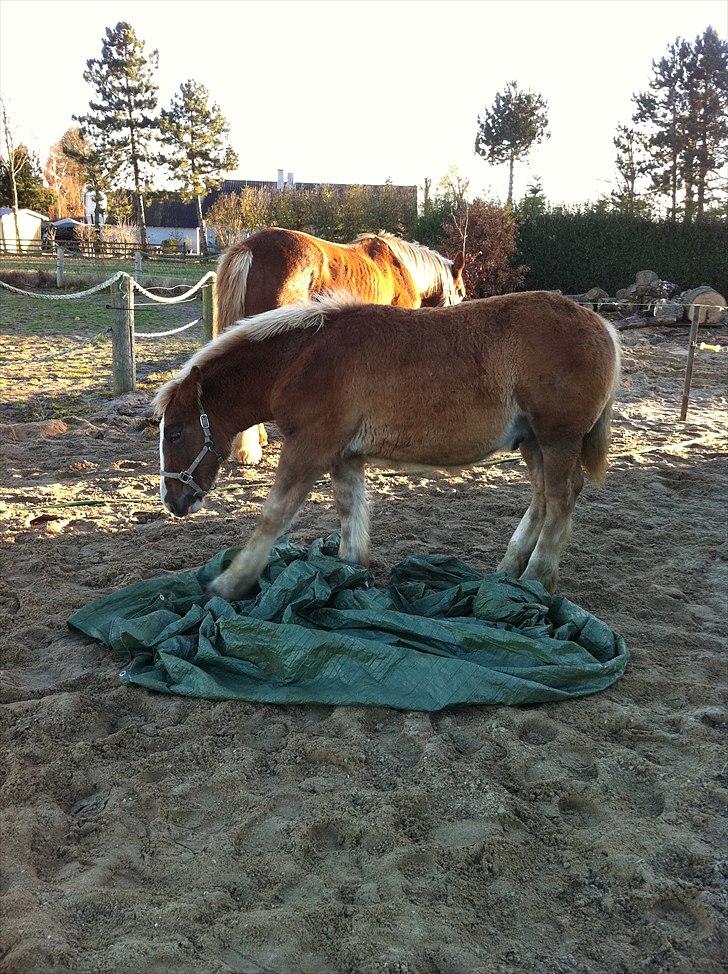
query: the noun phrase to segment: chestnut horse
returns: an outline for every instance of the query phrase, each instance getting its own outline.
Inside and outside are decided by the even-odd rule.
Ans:
[[[257,231],[245,240],[228,248],[220,259],[217,278],[218,326],[223,331],[240,319],[286,305],[303,304],[322,294],[344,290],[365,302],[405,307],[440,306],[459,303],[465,296],[462,254],[453,262],[424,246],[407,242],[387,233],[363,234],[351,244],[335,244],[302,232],[278,228]],[[245,431],[235,452],[241,462],[254,464],[260,461],[267,438],[262,425]]]
[[[234,327],[197,352],[176,377],[161,388],[154,402],[160,421],[160,491],[167,510],[180,517],[198,510],[238,432],[256,422],[274,420],[285,436],[275,480],[251,538],[227,569],[213,582],[212,591],[230,600],[242,595],[256,583],[275,539],[286,531],[317,479],[329,471],[341,523],[340,558],[366,565],[370,556],[364,463],[458,467],[476,462],[497,450],[519,447],[527,464],[533,491],[531,503],[512,537],[498,570],[555,588],[561,551],[569,536],[572,511],[586,474],[599,481],[606,471],[612,401],[619,374],[620,350],[615,330],[598,315],[553,292],[530,292],[494,297],[445,308],[408,309],[357,304],[348,296],[333,296],[308,305],[275,309]]]

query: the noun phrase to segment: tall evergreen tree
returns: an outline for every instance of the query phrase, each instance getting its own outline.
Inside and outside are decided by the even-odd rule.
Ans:
[[[83,134],[95,148],[114,184],[131,175],[133,181],[136,215],[139,226],[142,246],[147,244],[144,189],[149,168],[156,160],[154,138],[158,125],[155,115],[158,88],[153,76],[158,64],[158,52],[144,53],[144,42],[137,37],[132,27],[127,22],[120,22],[113,28],[107,28],[100,58],[88,60],[83,78],[95,88],[95,98],[89,102],[89,114],[73,117],[80,123]]]
[[[714,194],[716,177],[728,159],[728,45],[710,26],[693,44],[679,38],[669,45],[665,56],[652,64],[652,76],[647,90],[634,96],[635,110],[633,121],[643,135],[649,152],[649,170],[654,193],[669,197],[668,215],[674,222],[681,211],[684,222],[702,217],[709,203],[721,197]]]
[[[224,172],[237,168],[238,156],[228,144],[229,127],[218,105],[210,102],[210,93],[205,86],[190,79],[181,85],[167,110],[162,110],[160,120],[161,139],[167,149],[161,160],[167,165],[178,182],[184,199],[195,200],[202,253],[208,253],[205,223],[202,210],[202,199],[207,193],[221,185]]]
[[[618,175],[618,182],[608,201],[612,209],[627,216],[648,215],[649,205],[640,184],[643,178],[650,170],[651,163],[647,155],[643,137],[636,129],[623,125],[618,125],[616,134],[613,141],[617,154],[615,161]]]
[[[509,82],[503,92],[498,93],[491,108],[485,110],[483,115],[479,116],[475,144],[475,152],[492,163],[509,163],[509,180],[507,205],[511,205],[513,200],[513,182],[514,162],[525,157],[534,145],[549,137],[548,128],[548,103],[539,93],[520,90],[516,82]]]
[[[728,162],[728,42],[722,41],[714,29],[710,26],[702,35],[696,38],[688,65],[688,88],[687,95],[691,157],[694,169],[693,183],[695,190],[695,215],[698,220],[704,216],[707,205],[715,199],[713,192],[713,178]]]
[[[681,186],[680,162],[685,146],[684,78],[686,61],[689,53],[689,45],[679,38],[668,47],[664,57],[652,64],[653,73],[648,90],[634,96],[636,108],[633,118],[635,126],[641,126],[647,140],[650,155],[649,172],[654,190],[657,194],[670,196],[668,214],[673,223],[678,217],[678,192]]]

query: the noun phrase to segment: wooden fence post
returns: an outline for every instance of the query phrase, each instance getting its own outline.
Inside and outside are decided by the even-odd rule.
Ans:
[[[681,421],[685,421],[687,414],[690,394],[695,351],[697,344],[698,327],[700,322],[702,308],[693,303],[691,326],[683,394],[680,417]]]
[[[137,283],[141,283],[142,273],[142,252],[138,250],[134,254],[134,264],[135,268],[134,273],[134,278]]]
[[[211,340],[219,334],[218,316],[217,309],[217,300],[215,287],[216,281],[216,275],[214,275],[202,289],[203,317],[203,342],[205,343]]]
[[[111,295],[112,313],[112,356],[113,388],[114,394],[118,395],[136,390],[136,372],[134,334],[134,289],[131,277],[126,274],[112,285]]]
[[[56,248],[56,280],[57,288],[62,288],[64,285],[64,247],[58,245]]]

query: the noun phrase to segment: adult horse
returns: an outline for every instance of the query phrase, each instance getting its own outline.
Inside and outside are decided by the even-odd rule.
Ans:
[[[220,330],[225,330],[240,319],[287,305],[303,304],[322,294],[345,290],[365,302],[412,308],[423,306],[441,306],[459,303],[465,296],[462,254],[453,262],[424,246],[407,242],[387,233],[363,234],[350,244],[337,244],[297,231],[268,227],[227,249],[220,260],[217,279],[218,321]],[[267,438],[262,424],[257,428],[244,431],[236,452],[241,462],[254,464],[260,461]]]
[[[532,502],[514,533],[499,568],[516,577],[537,579],[552,591],[556,586],[560,553],[570,533],[571,514],[583,481],[582,470],[598,481],[605,474],[610,434],[612,400],[619,374],[620,350],[615,330],[599,316],[556,293],[532,292],[493,297],[448,308],[405,309],[352,303],[349,297],[269,311],[226,332],[195,354],[177,376],[161,388],[154,402],[160,421],[160,489],[163,503],[177,517],[197,511],[237,433],[255,423],[274,419],[285,436],[275,480],[250,541],[213,584],[213,591],[231,600],[255,585],[275,539],[286,530],[318,478],[329,471],[341,523],[340,558],[366,564],[370,555],[364,464],[460,466],[476,462],[498,449],[519,446],[528,466],[533,492]]]

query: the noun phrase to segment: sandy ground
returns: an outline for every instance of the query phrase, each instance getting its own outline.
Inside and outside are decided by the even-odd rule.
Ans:
[[[5,974],[230,974],[548,974],[717,973],[726,959],[726,826],[728,783],[725,635],[727,451],[724,437],[726,354],[699,353],[689,423],[676,421],[687,347],[685,332],[625,332],[625,380],[617,413],[612,474],[603,488],[587,486],[577,508],[573,544],[564,560],[561,590],[624,633],[634,656],[624,678],[607,692],[575,703],[527,708],[466,708],[434,716],[362,708],[270,707],[159,696],[118,683],[124,661],[65,628],[69,613],[102,593],[144,577],[195,565],[248,532],[272,478],[277,444],[257,471],[228,470],[202,513],[177,523],[158,509],[157,431],[148,417],[148,392],[194,349],[194,337],[140,346],[141,392],[115,401],[108,396],[108,346],[80,346],[84,336],[36,337],[6,327],[0,358],[12,360],[0,418],[3,556],[0,603],[2,733],[0,969]],[[508,461],[451,481],[372,475],[374,570],[382,582],[392,564],[412,552],[451,552],[485,570],[494,568],[529,496],[523,465]],[[294,536],[311,541],[336,526],[330,490],[321,484],[299,519]],[[671,451],[665,446],[697,438],[701,442]]]

